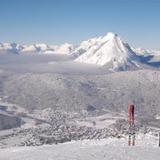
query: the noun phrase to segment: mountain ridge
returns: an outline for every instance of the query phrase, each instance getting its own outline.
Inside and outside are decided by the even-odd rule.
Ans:
[[[152,51],[144,49],[130,47],[130,45],[122,40],[118,35],[112,32],[108,32],[106,35],[92,38],[81,42],[80,45],[76,46],[74,45],[69,43],[65,43],[61,45],[48,45],[44,43],[35,44],[27,45],[22,45],[15,43],[0,43],[0,54],[22,54],[20,55],[27,54],[57,54],[68,55],[72,57],[72,61],[80,63],[93,64],[101,67],[106,66],[110,70],[117,71],[143,68],[145,66],[160,67],[160,51]]]

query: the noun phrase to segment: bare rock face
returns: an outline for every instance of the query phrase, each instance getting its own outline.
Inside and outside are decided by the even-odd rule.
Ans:
[[[4,114],[0,114],[0,130],[7,129],[16,128],[14,127],[19,127],[21,124],[21,119],[17,117]]]

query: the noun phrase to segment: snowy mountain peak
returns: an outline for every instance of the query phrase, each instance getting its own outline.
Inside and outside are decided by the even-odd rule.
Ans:
[[[136,54],[132,51],[128,44],[124,43],[118,35],[114,33],[110,32],[106,35],[107,36],[95,38],[87,41],[85,41],[85,43],[88,42],[88,46],[90,47],[86,47],[84,53],[78,57],[75,61],[85,63],[95,64],[103,66],[104,65],[108,65],[108,64],[114,69],[122,68],[124,69],[129,66],[135,66],[135,63],[131,62],[136,59],[138,59],[137,58]],[[82,43],[81,50],[83,50],[83,47],[84,43]]]
[[[118,34],[112,32],[108,32],[106,35],[105,37],[104,35],[104,39],[106,39],[110,40],[115,38],[118,37]]]

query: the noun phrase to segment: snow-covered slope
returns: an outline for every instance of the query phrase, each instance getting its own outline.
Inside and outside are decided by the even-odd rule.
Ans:
[[[154,140],[154,138],[150,137],[149,138],[142,135],[141,137],[136,140],[141,142],[140,145],[132,147],[127,146],[127,139],[122,139],[110,138],[101,140],[83,141],[72,142],[63,144],[55,145],[49,145],[38,147],[18,147],[3,149],[0,150],[0,159],[7,160],[11,159],[14,160],[37,160],[35,159],[42,160],[63,160],[77,160],[75,159],[82,160],[134,160],[132,159],[141,160],[159,160],[160,150],[157,146],[156,144],[151,144]],[[144,145],[142,142],[145,142],[143,141],[147,142]]]
[[[82,41],[80,45],[76,48],[75,49],[72,54],[73,56],[77,58],[78,57],[82,55],[82,54],[86,52],[93,46],[99,44],[101,39],[103,38],[101,37],[97,38],[92,38],[88,40],[84,41]]]
[[[132,67],[137,67],[136,63],[135,63],[138,59],[137,55],[132,51],[128,44],[125,44],[118,35],[110,32],[105,36],[103,37],[94,38],[84,42],[81,45],[83,49],[84,47],[84,53],[78,57],[75,61],[79,62],[86,63],[101,65],[101,66],[109,64],[111,65],[113,69],[117,69],[122,67],[124,70],[127,66]]]
[[[156,50],[158,51],[154,50],[150,50],[141,48],[132,48],[133,51],[139,56],[144,57],[142,58],[147,60],[147,63],[150,63],[151,65],[157,67],[155,66],[159,67],[160,65],[160,51]]]
[[[56,108],[68,111],[74,111],[79,113],[84,110],[86,111],[91,108],[96,109],[97,113],[106,110],[117,111],[125,111],[127,106],[129,102],[133,102],[137,106],[139,110],[140,118],[145,118],[147,123],[151,123],[151,116],[156,126],[157,125],[160,126],[159,122],[155,121],[155,115],[160,116],[160,106],[159,108],[160,101],[159,97],[160,89],[160,71],[142,70],[144,71],[132,71],[113,73],[109,74],[95,75],[89,75],[87,76],[82,74],[78,75],[66,74],[52,74],[54,73],[46,74],[31,74],[27,73],[27,74],[11,76],[8,80],[3,80],[3,87],[0,93],[4,95],[5,99],[9,102],[16,104],[24,108],[29,110],[38,109],[44,109],[49,107]],[[147,122],[148,117],[150,117],[149,122]]]

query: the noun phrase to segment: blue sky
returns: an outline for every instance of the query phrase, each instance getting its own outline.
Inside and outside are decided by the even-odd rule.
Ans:
[[[15,42],[23,44],[40,43],[44,42],[50,44],[60,44],[66,42],[77,44],[84,40],[97,36],[105,35],[109,31],[115,32],[121,36],[123,40],[127,42],[131,45],[135,47],[140,47],[152,49],[160,49],[160,0],[0,0],[0,42]]]

